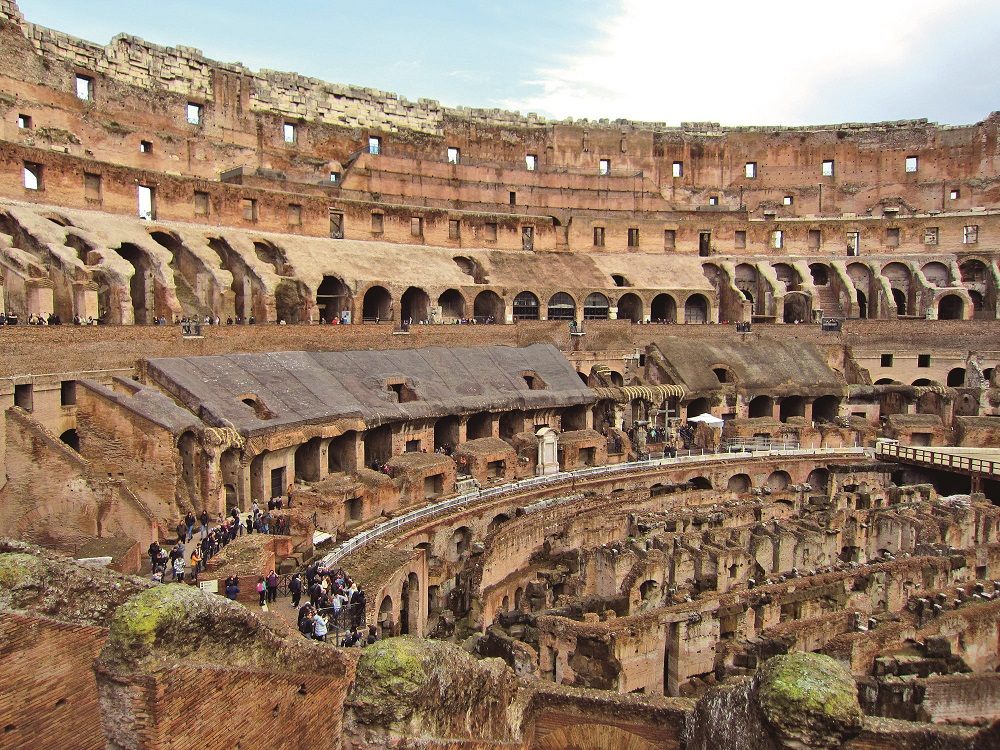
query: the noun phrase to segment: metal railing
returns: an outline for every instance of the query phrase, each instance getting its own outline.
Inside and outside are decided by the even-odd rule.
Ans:
[[[592,467],[519,480],[492,488],[476,490],[398,516],[361,533],[342,543],[323,558],[323,564],[329,568],[365,545],[402,527],[430,517],[486,499],[502,497],[545,486],[573,485],[577,480],[629,472],[648,468],[703,463],[711,463],[728,460],[745,460],[748,456],[747,451],[731,452],[688,451],[688,455],[679,455],[675,457],[652,458],[612,465]],[[792,448],[772,449],[749,452],[750,457],[829,455],[864,455],[868,449],[860,447],[845,448]]]
[[[899,445],[895,443],[877,442],[875,449],[875,456],[888,457],[971,473],[982,474],[994,477],[1000,477],[1000,462],[963,455],[937,451],[931,448],[917,448]]]

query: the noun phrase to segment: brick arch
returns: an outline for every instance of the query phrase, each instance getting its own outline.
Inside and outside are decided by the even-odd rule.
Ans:
[[[591,750],[654,750],[660,746],[640,736],[616,726],[594,723],[580,723],[578,716],[559,717],[569,723],[536,739],[532,746],[532,750],[576,750],[584,748]]]

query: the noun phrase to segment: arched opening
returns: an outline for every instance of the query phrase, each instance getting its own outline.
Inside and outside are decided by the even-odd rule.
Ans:
[[[875,381],[874,385],[885,385],[898,384],[898,381],[890,378],[881,378]]]
[[[784,297],[783,316],[784,323],[793,323],[808,322],[811,318],[811,311],[808,297],[804,294],[800,293],[789,293]]]
[[[363,435],[365,463],[370,468],[378,468],[392,457],[392,433],[390,425],[382,425],[375,428],[366,430]]]
[[[640,584],[639,591],[641,600],[644,602],[650,601],[659,596],[660,584],[655,580],[646,580]]]
[[[505,595],[502,599],[500,608],[501,612],[509,612],[509,596]]]
[[[334,276],[325,276],[316,291],[316,304],[321,320],[327,322],[341,318],[343,313],[348,312],[350,308],[350,293],[345,283],[340,279]]]
[[[814,263],[809,266],[810,273],[812,278],[812,282],[814,286],[825,286],[829,284],[829,271],[828,267],[820,263]]]
[[[796,417],[804,417],[805,411],[805,399],[800,396],[787,396],[782,398],[779,404],[779,418],[781,422],[787,422],[789,418]]]
[[[963,387],[965,383],[966,372],[965,368],[954,368],[948,372],[946,385],[950,387]]]
[[[677,307],[676,302],[672,296],[665,293],[660,293],[652,301],[650,309],[651,322],[662,323],[675,323],[677,318]]]
[[[59,439],[73,450],[79,453],[80,449],[79,438],[76,430],[71,428],[60,434]]]
[[[945,287],[950,286],[950,272],[947,266],[940,262],[934,261],[924,265],[921,270],[928,282],[932,285],[938,287]]]
[[[985,283],[987,279],[987,267],[983,262],[976,259],[969,259],[960,264],[959,269],[962,283]]]
[[[401,320],[405,322],[418,323],[429,320],[430,297],[423,289],[416,287],[409,287],[403,294],[401,300]]]
[[[471,258],[464,256],[457,256],[452,259],[463,273],[471,277],[475,284],[485,284],[489,283],[488,278],[479,262]]]
[[[401,630],[403,634],[419,634],[421,630],[419,621],[420,617],[420,592],[419,579],[416,573],[410,573],[403,587],[402,598],[402,605]]]
[[[363,298],[362,307],[362,317],[365,322],[371,322],[390,321],[392,317],[391,311],[392,307],[392,302],[390,293],[384,287],[378,286],[373,286],[366,291]]]
[[[748,408],[748,416],[751,418],[772,417],[773,413],[773,399],[765,395],[755,396],[749,403]]]
[[[687,483],[692,489],[705,490],[712,489],[712,483],[707,477],[701,476],[696,476],[696,477],[689,479]]]
[[[449,561],[454,562],[460,559],[463,555],[467,553],[471,546],[472,536],[472,532],[470,528],[463,526],[454,530],[449,541],[449,546],[448,550],[449,556]]]
[[[628,293],[619,298],[618,305],[618,319],[629,320],[634,323],[641,323],[643,320],[643,307],[641,299],[635,294]]]
[[[708,301],[702,294],[694,294],[687,299],[685,303],[685,323],[694,324],[702,324],[708,322]]]
[[[515,590],[514,599],[514,610],[520,610],[523,599],[524,590],[523,587],[519,587]]]
[[[960,320],[964,318],[964,311],[965,307],[964,302],[958,295],[952,294],[947,294],[940,299],[938,305],[938,319],[943,320]]]
[[[450,415],[439,418],[435,423],[434,428],[434,444],[435,450],[440,450],[451,451],[459,444],[459,430],[460,418],[456,415]]]
[[[730,477],[727,483],[727,490],[739,494],[749,492],[753,486],[750,478],[747,474],[741,473]]]
[[[315,482],[320,480],[320,449],[322,440],[317,436],[296,448],[294,456],[294,476],[296,482]]]
[[[709,413],[710,409],[710,405],[707,398],[702,397],[693,400],[686,406],[686,414],[688,420],[699,415]]]
[[[629,287],[633,285],[628,280],[623,274],[612,274],[611,277],[613,282],[615,286],[620,287]]]
[[[893,288],[892,291],[893,300],[896,307],[897,315],[900,316],[905,316],[907,313],[907,303],[906,294],[901,289]]]
[[[839,413],[840,401],[838,397],[831,395],[825,395],[816,399],[813,404],[813,419],[817,422],[826,422],[831,423],[835,421]]]
[[[968,292],[973,309],[974,312],[982,312],[984,309],[984,298],[982,294],[975,290],[969,290]]]
[[[790,265],[786,263],[778,263],[773,266],[777,279],[784,284],[786,292],[795,291],[799,288],[799,275],[795,269]]]
[[[919,378],[914,380],[911,385],[915,387],[927,386],[931,386],[931,380],[927,378]]]
[[[395,636],[395,625],[392,614],[393,604],[391,596],[386,595],[380,604],[379,608],[377,621],[380,629],[380,637],[383,639]]]
[[[917,399],[916,410],[917,414],[940,414],[943,410],[943,400],[939,394],[932,392],[926,392]]]
[[[510,518],[506,513],[502,513],[495,516],[488,525],[487,530],[489,532],[493,532],[502,525],[510,520]]]
[[[604,295],[598,292],[593,292],[587,296],[584,302],[584,319],[589,320],[604,320],[608,319],[610,306],[608,298]]]
[[[330,440],[327,447],[327,473],[332,474],[355,471],[356,466],[357,431],[348,431],[342,435]]]
[[[811,471],[807,478],[807,483],[812,487],[814,491],[824,491],[827,489],[829,480],[829,470],[825,468],[821,467]]]
[[[866,319],[869,317],[869,313],[867,297],[862,291],[856,289],[856,298],[859,310],[859,318]]]
[[[452,289],[448,289],[439,296],[437,303],[439,307],[440,305],[442,318],[446,320],[464,319],[465,315],[465,309],[466,305],[464,297],[458,290]]]
[[[547,318],[550,320],[574,320],[576,313],[574,300],[570,295],[564,292],[558,292],[551,297],[547,306]]]
[[[133,266],[134,271],[129,282],[130,295],[133,309],[133,320],[136,325],[145,325],[152,324],[156,316],[155,301],[155,285],[151,261],[146,252],[136,245],[129,243],[123,243],[116,251],[123,259]]]
[[[492,436],[492,415],[488,412],[479,412],[468,417],[466,429],[467,440],[484,438]]]
[[[713,368],[713,372],[720,384],[729,383],[734,381],[731,371],[725,367],[717,367]]]
[[[513,304],[513,316],[514,320],[540,320],[540,302],[536,295],[528,291],[521,291],[515,298]]]
[[[525,418],[524,413],[520,411],[501,412],[499,423],[500,435],[501,439],[510,440],[514,435],[523,431]]]
[[[489,290],[485,290],[477,295],[474,301],[474,315],[477,321],[482,323],[489,322],[502,322],[504,319],[504,303],[500,296],[494,292]]]
[[[767,478],[765,485],[767,488],[773,491],[781,491],[786,489],[789,485],[791,481],[790,476],[786,471],[778,470],[771,473]]]
[[[177,442],[178,451],[181,458],[182,474],[181,478],[183,486],[188,494],[188,500],[197,507],[202,504],[196,502],[199,498],[199,473],[197,469],[199,450],[199,442],[193,431],[187,430],[180,435]],[[283,490],[277,494],[282,494]]]

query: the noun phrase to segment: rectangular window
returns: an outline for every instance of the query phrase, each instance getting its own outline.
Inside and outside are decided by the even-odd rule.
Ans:
[[[593,243],[595,247],[605,247],[605,227],[593,227]]]
[[[76,404],[76,383],[73,379],[68,381],[61,381],[60,396],[60,400],[61,406],[71,406]]]
[[[152,153],[153,149],[153,145],[152,142],[145,140],[141,140],[139,145],[140,153]]]
[[[289,123],[283,123],[283,138],[285,143],[291,144],[296,142],[297,136],[297,129],[295,124]]]
[[[341,212],[330,212],[330,237],[334,239],[344,239],[344,214]]]
[[[138,185],[137,188],[138,214],[139,218],[146,220],[154,220],[156,215],[155,192],[152,186]]]
[[[510,190],[509,195],[509,204],[513,206],[514,205],[516,205],[517,199],[516,192]]]
[[[526,251],[533,251],[534,247],[533,245],[534,231],[534,226],[522,226],[522,249]]]
[[[330,172],[329,179],[331,183],[336,184],[340,183],[341,176],[341,172]]]
[[[377,155],[381,153],[381,138],[376,136],[369,136],[368,143],[368,152],[373,155]]]
[[[771,233],[771,239],[770,244],[772,249],[781,249],[783,246],[783,230],[773,230]]]
[[[899,228],[887,228],[885,231],[885,244],[889,247],[899,247],[901,235]]]
[[[949,194],[950,200],[958,200],[960,197],[960,189],[952,189]]]
[[[860,232],[847,232],[847,252],[848,256],[858,256],[860,252]]]
[[[407,440],[405,444],[405,453],[413,453],[420,452],[421,446],[421,440]]]
[[[196,216],[208,216],[210,212],[210,206],[209,193],[202,191],[194,191],[194,212]]]
[[[918,359],[917,366],[920,368],[929,368],[931,365],[931,354],[919,354]]]
[[[924,244],[929,245],[937,245],[939,236],[939,227],[927,227],[924,231]]]
[[[916,173],[918,170],[918,156],[909,156],[905,158],[905,173]]]
[[[419,217],[411,217],[410,224],[411,236],[418,237],[423,237],[423,218]]]
[[[719,204],[719,200],[718,196],[710,196],[708,202],[710,206],[716,206]]]
[[[85,101],[92,101],[94,92],[93,87],[93,78],[81,75],[76,75],[75,80],[75,92],[78,99]]]
[[[527,154],[525,158],[526,168],[529,171],[535,171],[537,167],[537,155],[533,154]]]
[[[639,228],[629,228],[627,238],[628,247],[632,247],[635,248],[639,246]]]
[[[43,182],[42,178],[43,172],[43,168],[40,164],[29,162],[24,162],[23,169],[23,182],[25,189],[32,190],[42,190],[43,186]]]
[[[824,160],[822,163],[821,174],[825,177],[834,177],[835,164],[834,160]]]
[[[19,114],[17,118],[17,127],[20,129],[30,129],[32,126],[32,118],[27,115]]]
[[[884,368],[888,368],[893,366],[893,361],[894,355],[890,353],[881,354],[880,361],[880,366]]]
[[[676,246],[676,229],[666,229],[664,232],[664,250],[673,250]]]
[[[746,249],[746,230],[735,230],[735,249]]]
[[[453,164],[460,164],[460,149],[453,147],[448,147],[447,152],[447,159],[448,163]]]
[[[757,162],[747,162],[745,165],[745,177],[749,179],[754,179],[757,175]]]
[[[978,225],[965,225],[963,231],[963,244],[974,244],[978,242]]]
[[[100,174],[86,173],[84,175],[85,199],[89,201],[101,202],[102,198],[102,178]]]
[[[371,231],[376,234],[382,234],[384,230],[384,215],[379,212],[373,212],[371,215]]]
[[[196,125],[200,125],[202,120],[202,105],[195,103],[188,103],[186,109],[186,117],[188,124]]]
[[[288,225],[291,227],[302,227],[302,206],[299,204],[289,204],[287,214]]]
[[[599,162],[599,175],[609,175],[611,168],[611,163],[609,159],[601,159]]]
[[[16,406],[30,413],[33,408],[33,384],[19,384],[14,386],[14,402]]]
[[[683,176],[683,161],[674,161],[672,165],[672,178],[679,178]]]
[[[808,248],[814,250],[820,248],[822,240],[821,230],[817,229],[810,229],[807,236]]]
[[[794,197],[790,195],[786,195],[783,199],[783,205],[788,206],[789,206],[793,205],[794,199]]]
[[[484,225],[484,240],[495,242],[498,236],[498,223],[490,222],[485,224]]]
[[[456,219],[449,219],[449,240],[459,240],[461,231],[461,224],[460,220]]]
[[[258,205],[256,199],[244,198],[242,202],[243,217],[245,221],[252,222],[256,222],[258,218]]]

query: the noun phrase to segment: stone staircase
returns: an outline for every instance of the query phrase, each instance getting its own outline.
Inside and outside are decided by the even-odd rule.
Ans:
[[[814,303],[814,307],[818,307],[822,309],[824,317],[846,317],[838,295],[831,283],[823,286],[815,286],[818,296]]]

